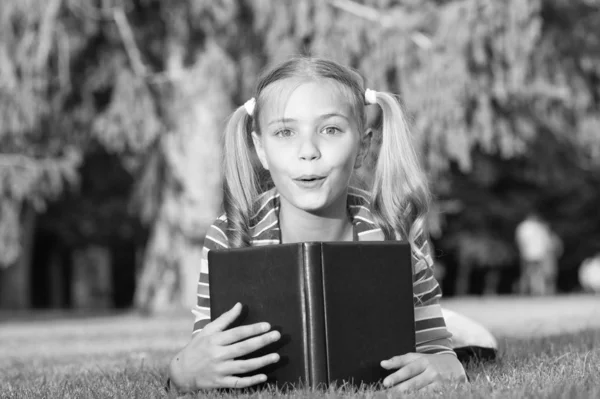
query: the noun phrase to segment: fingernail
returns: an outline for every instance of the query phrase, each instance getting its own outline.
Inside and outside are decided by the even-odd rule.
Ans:
[[[263,323],[261,326],[261,330],[264,331],[268,331],[270,327],[268,323]]]
[[[386,379],[383,381],[383,384],[386,388],[389,384],[389,381],[390,380]]]
[[[274,354],[271,358],[272,361],[275,362],[279,361],[280,359],[280,358],[278,354]]]

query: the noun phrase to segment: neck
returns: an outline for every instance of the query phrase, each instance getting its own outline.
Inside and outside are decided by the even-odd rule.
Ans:
[[[281,199],[279,214],[279,221],[282,243],[290,243],[314,241],[353,241],[353,227],[347,212],[347,196],[343,196],[340,200],[327,209],[317,214],[304,211],[293,206],[282,198]]]

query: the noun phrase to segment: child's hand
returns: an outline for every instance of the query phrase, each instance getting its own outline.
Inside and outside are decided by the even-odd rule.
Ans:
[[[451,354],[432,354],[408,353],[401,356],[396,356],[392,358],[381,362],[381,366],[386,369],[399,369],[384,379],[383,383],[385,387],[404,392],[418,390],[427,387],[432,388],[439,385],[444,382],[454,381],[455,382],[465,382],[467,381],[464,369],[457,357]]]
[[[211,388],[244,388],[266,381],[266,375],[260,374],[247,377],[237,377],[233,375],[247,373],[278,361],[280,355],[273,353],[257,358],[245,360],[234,360],[280,339],[280,333],[276,331],[267,332],[271,326],[267,323],[258,323],[225,330],[239,315],[243,306],[237,303],[233,308],[205,326],[171,362],[170,369],[171,380],[180,390],[189,391]]]

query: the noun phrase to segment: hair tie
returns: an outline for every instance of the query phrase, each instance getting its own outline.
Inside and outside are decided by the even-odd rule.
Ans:
[[[368,88],[365,91],[365,100],[367,104],[377,104],[377,95],[376,97],[377,92]]]
[[[249,116],[253,116],[254,110],[256,105],[256,101],[254,97],[253,97],[249,100],[243,105],[246,111]]]

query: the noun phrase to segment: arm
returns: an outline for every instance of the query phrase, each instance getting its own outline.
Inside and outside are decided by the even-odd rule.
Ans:
[[[400,391],[415,390],[437,385],[446,380],[466,381],[465,371],[451,347],[451,335],[446,326],[439,302],[441,295],[441,290],[433,275],[433,260],[431,256],[429,244],[424,234],[420,234],[415,243],[418,251],[413,250],[413,294],[415,310],[415,323],[416,347],[417,353],[410,353],[382,361],[381,366],[387,369],[399,369],[384,380],[384,385]]]
[[[253,352],[279,339],[281,335],[276,331],[269,332],[271,326],[267,323],[259,323],[226,329],[239,315],[243,306],[237,304],[230,310],[211,322],[208,277],[208,251],[228,247],[225,232],[226,220],[222,217],[210,227],[206,237],[201,260],[201,272],[199,278],[197,303],[192,311],[195,316],[194,328],[191,341],[171,360],[169,368],[169,384],[184,392],[192,392],[200,389],[223,388],[244,388],[265,381],[267,375],[259,374],[239,378],[235,375],[251,372],[279,360],[279,356],[275,352],[261,357],[245,360],[235,360],[240,357]]]
[[[197,301],[192,311],[195,317],[192,336],[199,332],[209,323],[211,318],[210,311],[209,279],[208,256],[209,251],[219,249],[225,249],[229,247],[228,239],[225,233],[227,227],[224,214],[210,227],[205,238],[204,246],[202,251],[200,272],[197,290]]]
[[[440,305],[440,301],[442,294],[441,289],[434,276],[433,269],[434,264],[430,249],[429,242],[425,239],[417,240],[416,246],[420,244],[420,254],[413,250],[413,289],[415,312],[416,349],[418,353],[435,354],[443,353],[456,355],[451,346],[451,334],[447,329]]]

